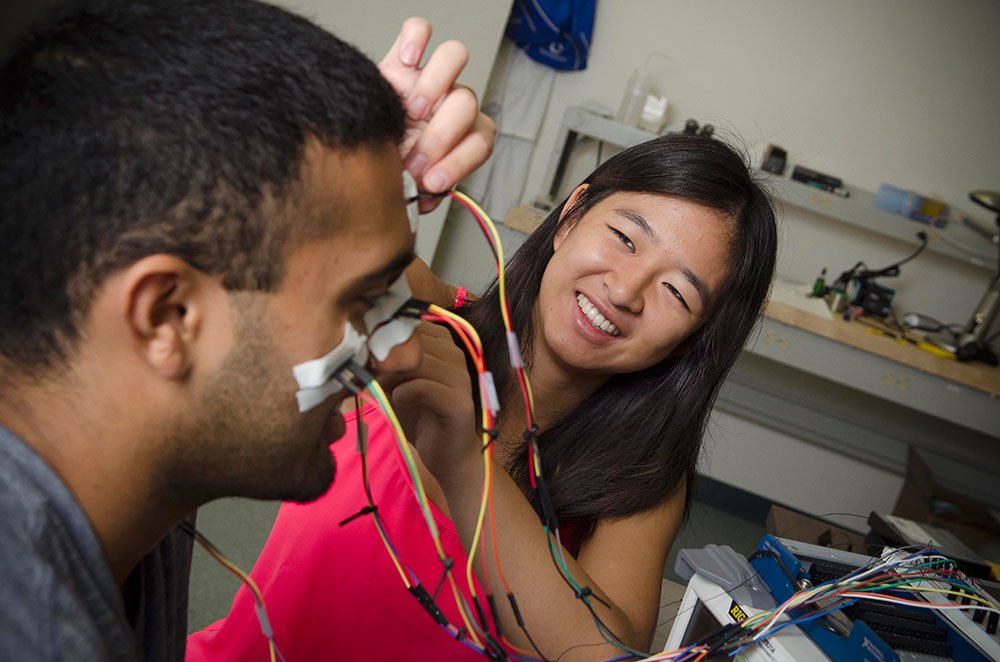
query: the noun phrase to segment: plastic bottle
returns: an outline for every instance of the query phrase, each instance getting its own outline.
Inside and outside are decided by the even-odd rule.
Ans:
[[[627,83],[622,101],[615,119],[624,124],[632,125],[641,110],[642,104],[645,98],[645,94],[640,83],[640,73],[637,68],[631,75]]]
[[[646,59],[643,65],[632,73],[628,81],[616,118],[620,122],[628,125],[642,128],[653,133],[659,133],[666,121],[667,97],[665,91],[666,70],[669,60],[666,55],[659,53],[651,53]]]

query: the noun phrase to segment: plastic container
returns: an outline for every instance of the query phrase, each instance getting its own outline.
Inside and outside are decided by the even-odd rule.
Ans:
[[[938,227],[944,227],[947,223],[950,211],[946,203],[920,195],[914,192],[882,183],[874,199],[874,206],[889,212],[901,215],[920,222],[934,225]]]
[[[629,79],[616,117],[617,121],[658,134],[666,122],[668,102],[665,90],[665,82],[669,60],[665,54],[653,53],[647,57],[642,67],[633,71]]]

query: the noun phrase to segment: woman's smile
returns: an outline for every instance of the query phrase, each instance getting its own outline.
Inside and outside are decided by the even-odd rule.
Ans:
[[[583,293],[577,293],[577,307],[592,328],[600,331],[602,335],[612,338],[621,337],[621,332],[615,324],[603,314],[601,310]]]

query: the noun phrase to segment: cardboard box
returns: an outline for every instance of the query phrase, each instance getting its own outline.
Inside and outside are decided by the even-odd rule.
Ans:
[[[798,512],[773,504],[766,518],[766,531],[776,536],[819,545],[863,554],[867,553],[864,541],[864,535],[817,517]]]
[[[1000,541],[1000,524],[987,506],[976,500],[946,489],[934,483],[930,469],[920,456],[910,447],[905,479],[892,514],[918,522],[930,524],[944,528],[954,533],[956,537],[974,550],[989,542]]]
[[[537,209],[529,205],[521,205],[516,207],[511,208],[507,213],[504,220],[505,225],[515,230],[528,234],[532,233],[542,222],[548,213],[543,210]]]

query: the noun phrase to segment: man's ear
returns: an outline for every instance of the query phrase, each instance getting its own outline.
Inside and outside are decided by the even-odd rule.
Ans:
[[[133,264],[126,271],[123,291],[126,320],[138,349],[153,370],[169,379],[181,379],[190,372],[194,355],[193,343],[202,331],[206,303],[205,290],[210,278],[174,256],[160,254],[144,258]]]
[[[589,184],[584,183],[575,188],[567,199],[561,210],[559,219],[560,225],[556,232],[553,241],[553,250],[557,251],[570,231],[576,224],[580,220],[577,214],[570,215],[570,213],[576,206],[584,192],[589,188]]]

